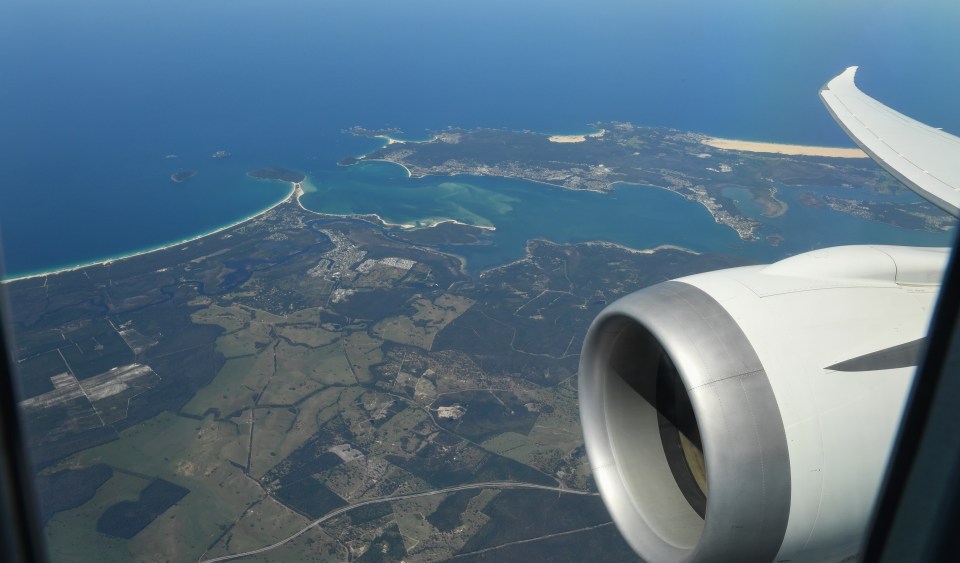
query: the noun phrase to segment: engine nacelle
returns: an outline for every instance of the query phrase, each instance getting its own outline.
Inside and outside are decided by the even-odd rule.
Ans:
[[[949,250],[883,246],[848,246],[809,252],[770,265],[731,269],[692,276],[646,288],[612,303],[594,320],[584,342],[579,375],[580,410],[586,447],[597,485],[615,523],[628,542],[646,561],[839,561],[857,553],[874,504],[928,326]]]

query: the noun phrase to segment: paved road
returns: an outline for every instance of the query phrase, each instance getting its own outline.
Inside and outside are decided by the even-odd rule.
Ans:
[[[562,493],[592,496],[596,497],[597,493],[575,490],[564,488],[512,481],[496,481],[490,482],[461,485],[429,491],[371,499],[359,502],[336,509],[313,521],[303,528],[290,536],[273,544],[254,550],[208,559],[200,559],[198,563],[213,563],[232,560],[259,554],[269,551],[282,546],[321,524],[326,521],[357,508],[374,504],[454,492],[462,490],[475,489],[532,489],[553,491]]]

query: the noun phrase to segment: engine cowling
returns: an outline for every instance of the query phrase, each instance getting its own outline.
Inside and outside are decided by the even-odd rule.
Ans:
[[[923,342],[949,250],[883,246],[849,246],[809,252],[770,265],[739,268],[691,276],[643,289],[609,305],[591,325],[582,350],[579,385],[581,417],[587,452],[597,485],[616,525],[633,548],[647,561],[838,561],[856,554],[873,506]]]

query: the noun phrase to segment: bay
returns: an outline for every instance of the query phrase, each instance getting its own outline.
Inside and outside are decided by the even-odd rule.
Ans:
[[[257,212],[286,194],[284,186],[248,181],[244,172],[266,166],[283,166],[319,177],[334,173],[336,160],[370,150],[377,142],[342,134],[349,126],[397,127],[414,140],[446,126],[527,129],[553,133],[587,131],[594,121],[621,120],[744,139],[850,146],[817,99],[817,87],[849,64],[860,64],[863,88],[906,113],[955,133],[960,132],[960,109],[952,99],[960,80],[952,59],[960,44],[954,30],[960,18],[960,4],[936,0],[877,2],[654,1],[629,3],[614,1],[447,2],[438,0],[345,2],[186,0],[157,3],[100,0],[79,4],[57,0],[0,3],[0,219],[7,274],[17,276],[135,252],[204,233]],[[607,236],[593,225],[580,235],[568,224],[568,236],[640,241],[625,222]],[[170,183],[169,174],[195,168],[198,175],[181,184]],[[338,191],[341,206],[372,212]],[[217,150],[229,150],[230,158],[211,160]],[[830,229],[817,243],[833,241]],[[561,231],[547,226],[540,236]]]
[[[608,241],[638,249],[649,249],[664,245],[675,245],[699,252],[734,253],[757,262],[767,262],[812,249],[841,244],[902,244],[928,246],[951,246],[954,233],[909,230],[827,209],[814,209],[800,202],[800,195],[810,188],[781,186],[777,195],[789,205],[789,211],[780,218],[762,217],[760,208],[749,200],[749,191],[741,190],[739,205],[747,215],[767,225],[759,231],[762,238],[773,228],[786,238],[776,246],[761,241],[743,242],[731,228],[716,223],[705,207],[668,191],[650,186],[620,184],[610,193],[568,190],[525,180],[468,176],[409,178],[401,167],[390,163],[366,162],[313,177],[314,190],[301,197],[302,205],[313,211],[336,214],[375,213],[388,223],[418,226],[449,218],[474,225],[493,227],[493,244],[457,248],[473,271],[510,261],[522,256],[527,239],[542,238],[561,243]],[[885,197],[877,196],[878,201],[899,201],[915,199],[913,194],[902,193]],[[846,195],[840,189],[835,195]]]

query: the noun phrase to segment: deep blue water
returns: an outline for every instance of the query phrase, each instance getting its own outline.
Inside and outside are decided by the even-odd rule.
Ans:
[[[0,4],[0,219],[8,274],[15,275],[124,254],[205,232],[266,207],[287,191],[281,185],[244,179],[243,172],[262,166],[287,166],[337,183],[337,159],[369,149],[376,143],[342,134],[351,125],[402,128],[410,138],[447,125],[500,127],[556,132],[583,131],[594,121],[622,120],[738,138],[814,144],[850,145],[815,96],[818,86],[850,64],[860,64],[859,84],[878,98],[919,119],[960,134],[958,35],[960,3],[944,1],[682,1],[592,2],[487,0],[483,2],[358,0],[253,2],[244,0],[92,1],[13,0]],[[639,244],[626,226],[604,235],[605,226],[584,221],[572,226],[567,238],[610,238]],[[662,208],[661,193],[630,205],[651,206],[668,214],[697,213],[682,202]],[[700,240],[716,231],[708,217],[692,225],[685,236]],[[167,176],[181,168],[198,168],[198,176],[182,184],[171,183]],[[846,238],[829,230],[813,237],[830,245]],[[549,217],[535,215],[532,206],[524,221],[549,226]],[[222,149],[233,155],[214,161],[209,154]]]

